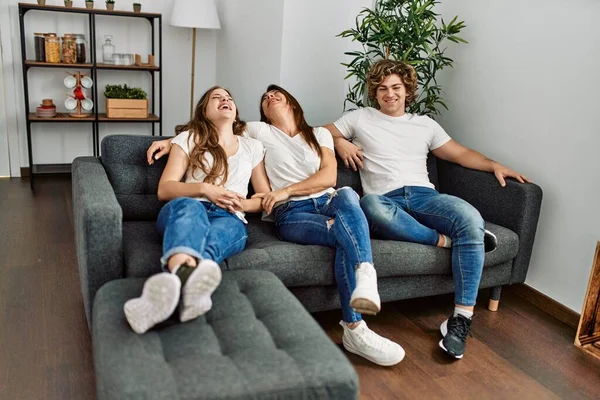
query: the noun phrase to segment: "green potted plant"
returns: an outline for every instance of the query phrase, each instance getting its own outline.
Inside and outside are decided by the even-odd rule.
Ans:
[[[94,8],[94,4],[93,0],[86,0],[85,2],[87,10],[88,9],[92,9]]]
[[[46,0],[37,0],[37,4],[41,6],[45,6],[46,2]]]
[[[71,8],[73,5],[73,1],[71,0],[64,0],[64,4],[66,8]]]
[[[137,13],[141,12],[141,3],[133,3],[133,8],[134,12],[138,12]]]
[[[466,25],[455,16],[449,23],[445,23],[434,10],[439,1],[431,0],[378,0],[372,9],[363,9],[356,18],[356,27],[341,32],[338,36],[359,42],[362,46],[362,50],[344,53],[354,58],[348,63],[343,63],[348,72],[346,79],[352,78],[355,82],[351,84],[343,106],[345,110],[348,103],[356,107],[373,106],[365,93],[367,72],[373,63],[384,58],[388,59],[403,60],[415,68],[420,83],[418,96],[408,110],[409,112],[432,116],[440,113],[440,107],[447,108],[443,98],[443,91],[436,79],[437,73],[446,67],[453,67],[453,60],[445,55],[447,41],[458,43],[468,43],[458,35]]]
[[[124,119],[131,118],[148,118],[148,104],[146,92],[139,88],[132,88],[126,85],[106,85],[105,88],[104,95],[106,99],[106,113],[108,118],[120,118]]]
[[[114,10],[115,2],[115,0],[106,0],[106,6],[107,10]]]

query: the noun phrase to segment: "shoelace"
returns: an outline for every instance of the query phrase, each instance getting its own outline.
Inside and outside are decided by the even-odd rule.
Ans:
[[[467,336],[472,336],[470,330],[470,321],[465,317],[459,314],[455,317],[450,318],[448,322],[448,331],[460,338],[462,341],[466,341]]]
[[[385,339],[377,334],[373,331],[367,328],[366,328],[358,335],[361,341],[369,347],[377,351],[382,351],[385,345],[386,341]]]

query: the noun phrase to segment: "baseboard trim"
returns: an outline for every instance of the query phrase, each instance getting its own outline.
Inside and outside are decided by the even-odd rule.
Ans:
[[[561,304],[535,289],[525,284],[519,284],[515,285],[511,285],[510,290],[515,294],[562,322],[571,327],[577,329],[579,324],[580,314]]]

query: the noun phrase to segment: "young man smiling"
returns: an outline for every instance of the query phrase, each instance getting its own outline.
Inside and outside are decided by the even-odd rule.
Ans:
[[[347,167],[360,170],[361,180],[365,195],[360,202],[373,233],[385,239],[407,241],[442,247],[452,248],[452,267],[455,284],[455,308],[450,318],[442,323],[440,347],[455,358],[462,358],[471,328],[473,312],[482,272],[485,252],[484,239],[491,249],[495,248],[495,237],[484,230],[484,222],[478,211],[466,201],[456,197],[438,193],[429,179],[426,164],[427,156],[430,151],[437,157],[472,169],[493,172],[501,185],[505,187],[505,178],[512,177],[522,183],[529,182],[526,177],[452,140],[439,124],[429,117],[406,113],[405,108],[414,101],[418,84],[415,70],[409,65],[400,61],[382,60],[373,65],[367,76],[368,96],[377,102],[376,108],[367,107],[349,113],[327,126],[334,138],[335,148]]]

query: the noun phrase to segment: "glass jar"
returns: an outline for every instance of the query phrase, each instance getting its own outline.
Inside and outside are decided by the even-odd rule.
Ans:
[[[77,50],[75,38],[74,34],[65,34],[62,40],[62,62],[68,64],[75,64],[77,61]]]
[[[45,35],[45,54],[46,62],[51,63],[60,63],[60,43],[58,38],[55,33],[49,33]]]
[[[115,51],[115,47],[112,43],[111,41],[112,39],[112,35],[105,35],[106,42],[105,43],[102,47],[103,55],[103,63],[108,64],[113,64],[113,55]]]
[[[76,40],[76,62],[79,63],[85,63],[86,61],[86,57],[87,49],[88,45],[84,35],[82,34],[76,34],[75,37],[76,37],[75,42]]]
[[[46,61],[45,50],[45,35],[42,33],[34,33],[35,55],[35,60],[38,62],[44,62]]]

